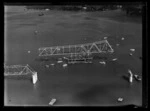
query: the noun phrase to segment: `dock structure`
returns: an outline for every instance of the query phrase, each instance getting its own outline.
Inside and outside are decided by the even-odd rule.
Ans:
[[[73,45],[60,46],[46,47],[39,48],[39,56],[46,56],[44,57],[49,56],[53,56],[60,55],[67,56],[68,61],[74,61],[74,62],[78,60],[80,61],[83,60],[90,60],[92,59],[91,55],[95,53],[113,53],[114,51],[111,46],[108,42],[107,40],[101,40],[103,41],[98,41],[96,42],[83,44]]]
[[[32,81],[34,85],[36,83],[38,79],[37,75],[37,71],[36,73],[28,64],[26,65],[12,65],[8,66],[4,65],[4,76],[24,76],[28,75],[26,76],[31,75],[32,77]]]

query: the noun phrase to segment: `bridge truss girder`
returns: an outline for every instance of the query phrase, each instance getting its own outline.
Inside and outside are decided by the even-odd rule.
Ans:
[[[39,56],[46,56],[61,55],[88,55],[88,56],[92,54],[93,53],[113,53],[114,51],[111,46],[108,42],[107,40],[103,40],[101,41],[96,42],[92,43],[82,44],[75,45],[59,46],[49,47],[45,47],[39,48]]]
[[[36,72],[32,70],[34,69],[30,69],[32,68],[27,64],[28,65],[16,65],[6,66],[5,64],[4,69],[4,76],[15,75],[28,75],[29,73],[33,75],[33,74]]]

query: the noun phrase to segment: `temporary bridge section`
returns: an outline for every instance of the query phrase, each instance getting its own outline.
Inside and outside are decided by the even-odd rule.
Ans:
[[[73,60],[78,60],[91,59],[93,59],[89,56],[95,53],[113,53],[114,51],[111,46],[107,40],[103,40],[101,41],[90,43],[83,44],[73,45],[60,46],[46,47],[39,48],[39,56],[50,56],[61,55],[65,55],[69,57],[67,59],[72,61]]]

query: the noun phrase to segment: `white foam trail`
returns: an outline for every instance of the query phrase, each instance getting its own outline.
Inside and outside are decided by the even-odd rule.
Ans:
[[[118,100],[120,102],[124,101],[123,100],[123,98],[119,97]]]
[[[141,81],[141,79],[138,75],[134,75],[135,79],[138,79],[136,80]]]
[[[132,83],[133,81],[133,74],[130,69],[129,71],[128,69],[129,75],[130,73],[129,82]]]

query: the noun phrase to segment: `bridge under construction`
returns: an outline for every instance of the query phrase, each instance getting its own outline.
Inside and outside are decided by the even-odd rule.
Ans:
[[[4,76],[32,76],[32,81],[34,85],[37,81],[37,72],[35,72],[28,64],[26,65],[12,65],[8,66],[4,65]]]
[[[107,40],[103,40],[101,41],[90,43],[83,44],[73,45],[60,46],[46,47],[39,48],[39,56],[45,57],[48,56],[53,56],[62,55],[66,56],[66,59],[70,62],[89,60],[93,59],[92,58],[91,55],[95,53],[95,54],[98,53],[113,53],[114,51],[111,46]]]

